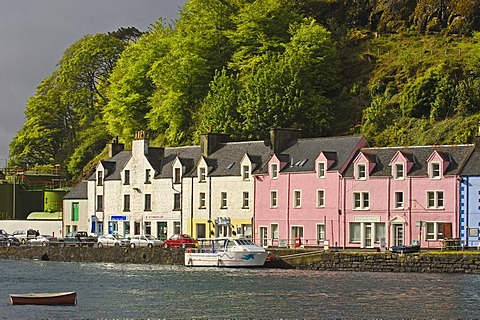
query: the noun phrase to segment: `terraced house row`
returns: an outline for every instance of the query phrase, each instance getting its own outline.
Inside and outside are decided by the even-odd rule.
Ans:
[[[203,134],[199,146],[168,148],[151,148],[145,132],[137,132],[131,150],[125,150],[123,144],[113,141],[110,145],[109,158],[99,163],[90,179],[81,183],[64,197],[64,232],[83,229],[95,234],[118,233],[127,236],[138,234],[151,234],[162,239],[178,233],[187,233],[197,238],[219,237],[232,235],[250,237],[263,246],[323,246],[327,244],[341,248],[377,248],[381,245],[389,246],[418,243],[423,247],[440,248],[444,238],[459,238],[471,247],[479,245],[480,211],[480,138],[476,137],[475,144],[463,145],[372,148],[363,136],[302,138],[300,131],[288,129],[272,129],[269,137],[261,141],[230,142],[225,134]]]

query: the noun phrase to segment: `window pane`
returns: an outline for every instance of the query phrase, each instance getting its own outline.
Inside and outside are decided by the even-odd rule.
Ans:
[[[350,223],[350,242],[360,242],[360,235],[361,227],[360,223]]]
[[[385,223],[376,223],[375,226],[375,242],[380,242],[381,237],[382,238],[385,238]]]

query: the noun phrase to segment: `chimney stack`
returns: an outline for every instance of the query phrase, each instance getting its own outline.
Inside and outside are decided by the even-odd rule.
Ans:
[[[110,158],[122,151],[124,150],[124,144],[120,143],[119,142],[118,136],[116,136],[114,140],[109,144],[109,156]]]
[[[218,145],[221,143],[227,142],[229,138],[229,136],[225,134],[215,133],[209,133],[205,134],[202,134],[200,138],[200,143],[202,154],[203,156],[207,157],[217,150],[218,149]]]
[[[270,130],[270,143],[271,141],[270,147],[275,155],[276,154],[279,153],[284,146],[290,141],[295,140],[301,138],[302,134],[301,130],[297,129],[272,128]]]
[[[480,122],[479,122],[476,136],[475,137],[475,142],[474,147],[476,152],[479,152],[480,150]]]

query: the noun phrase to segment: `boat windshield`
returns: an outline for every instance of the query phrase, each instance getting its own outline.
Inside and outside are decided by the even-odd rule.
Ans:
[[[237,240],[238,244],[243,245],[256,245],[253,242],[253,241],[246,239],[237,239],[236,242]]]

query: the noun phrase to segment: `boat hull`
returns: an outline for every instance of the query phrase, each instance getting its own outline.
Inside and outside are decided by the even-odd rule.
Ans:
[[[188,253],[185,253],[185,266],[212,267],[260,267],[264,265],[268,252],[228,252],[206,253],[200,253],[196,252]]]
[[[76,292],[59,292],[57,293],[36,293],[14,294],[10,294],[11,305],[72,305],[76,305]]]

